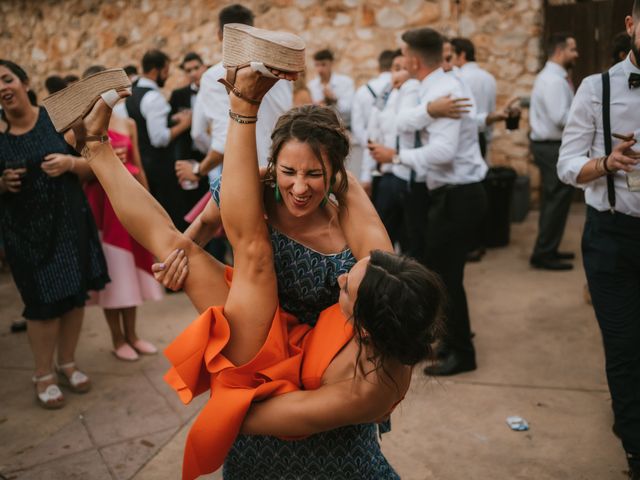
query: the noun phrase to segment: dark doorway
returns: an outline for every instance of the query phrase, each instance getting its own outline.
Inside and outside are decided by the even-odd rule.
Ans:
[[[543,46],[552,33],[563,32],[571,32],[576,39],[580,56],[575,69],[572,73],[572,79],[576,89],[584,77],[604,70],[610,67],[612,63],[611,56],[612,39],[616,34],[624,29],[624,18],[631,13],[633,0],[616,0],[580,1],[576,4],[552,6],[545,0],[545,15]]]

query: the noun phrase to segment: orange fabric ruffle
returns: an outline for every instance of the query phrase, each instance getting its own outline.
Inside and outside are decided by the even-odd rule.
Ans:
[[[183,461],[183,480],[190,480],[214,471],[221,466],[239,431],[245,416],[252,402],[301,389],[315,389],[320,387],[322,375],[335,356],[353,337],[353,330],[337,304],[321,312],[315,328],[298,323],[295,317],[277,308],[265,344],[251,361],[237,367],[221,353],[229,340],[230,328],[221,307],[211,307],[203,313],[168,346],[164,352],[172,366],[163,378],[178,394],[183,403],[188,403],[196,396],[210,389],[210,398],[198,416],[187,437]],[[230,284],[232,277],[232,269],[227,267],[226,278]]]

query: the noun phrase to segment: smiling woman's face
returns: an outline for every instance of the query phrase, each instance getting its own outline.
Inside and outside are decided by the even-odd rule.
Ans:
[[[20,79],[8,68],[0,64],[0,106],[6,111],[10,111],[22,108],[29,105],[28,92],[28,85],[20,81]]]
[[[276,179],[283,203],[289,212],[296,217],[302,217],[309,214],[319,207],[326,194],[328,187],[327,183],[332,174],[331,168],[324,152],[322,154],[326,172],[326,181],[323,166],[307,143],[293,139],[286,142],[280,150],[275,167]]]

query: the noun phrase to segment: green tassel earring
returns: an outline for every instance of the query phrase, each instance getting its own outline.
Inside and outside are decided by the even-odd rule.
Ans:
[[[278,186],[277,183],[275,184],[274,193],[276,203],[281,203],[282,199],[280,191]]]
[[[329,197],[332,193],[332,188],[330,187],[328,191],[322,200],[320,206],[323,207],[327,204]]]

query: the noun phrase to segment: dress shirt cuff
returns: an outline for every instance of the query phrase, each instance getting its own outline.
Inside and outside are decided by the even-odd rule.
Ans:
[[[588,185],[588,183],[578,183],[577,178],[585,164],[589,162],[590,158],[586,156],[576,156],[578,157],[566,158],[560,158],[557,164],[557,173],[559,178],[562,182],[584,190]]]
[[[217,152],[221,154],[224,154],[225,148],[225,143],[221,141],[219,140],[221,139],[212,139],[210,146],[210,149]]]

